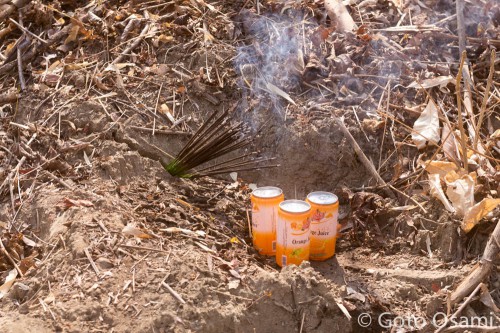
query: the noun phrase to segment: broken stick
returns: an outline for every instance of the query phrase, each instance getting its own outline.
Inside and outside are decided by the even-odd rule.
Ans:
[[[353,148],[358,156],[360,160],[367,170],[376,180],[379,185],[383,185],[384,187],[383,191],[391,198],[395,199],[395,195],[389,188],[387,183],[380,176],[371,162],[366,156],[359,146],[358,144],[345,125],[342,118],[334,118],[340,128],[342,132]]]
[[[457,287],[451,295],[450,301],[452,306],[459,302],[473,291],[484,279],[488,277],[493,265],[493,261],[499,252],[500,248],[497,244],[500,242],[500,222],[498,222],[492,234],[491,234],[484,251],[483,256],[479,263]]]
[[[123,58],[127,55],[140,44],[148,32],[150,28],[151,25],[149,23],[145,25],[145,26],[138,37],[134,40],[134,42],[119,55],[112,63],[113,65],[118,63],[121,62]]]
[[[165,282],[162,282],[162,285],[170,292],[173,297],[177,299],[180,303],[184,304],[186,303],[184,299],[172,288],[171,289],[170,285]]]

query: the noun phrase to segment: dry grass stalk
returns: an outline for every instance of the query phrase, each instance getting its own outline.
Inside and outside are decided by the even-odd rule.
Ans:
[[[462,71],[464,64],[466,56],[466,51],[462,51],[461,59],[456,81],[457,108],[458,116],[458,126],[460,131],[461,137],[461,153],[463,161],[463,166],[466,172],[468,172],[467,148],[465,131],[464,129],[464,125],[462,113],[461,85]]]
[[[165,282],[162,282],[162,285],[170,292],[172,296],[178,300],[181,304],[185,304],[186,303],[184,299],[172,288]]]
[[[483,98],[476,129],[476,133],[474,139],[474,149],[478,150],[478,141],[480,137],[480,130],[484,119],[484,115],[486,110],[486,106],[489,98],[489,95],[493,80],[493,75],[495,71],[495,66],[496,53],[494,49],[491,51],[490,62],[490,69],[487,81],[487,83]]]

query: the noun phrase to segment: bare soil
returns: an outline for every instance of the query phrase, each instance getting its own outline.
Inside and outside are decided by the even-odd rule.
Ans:
[[[443,63],[459,54],[453,37],[444,53],[405,54],[393,44],[428,49],[441,43],[420,32],[406,41],[388,32],[390,48],[377,38],[367,41],[364,32],[344,35],[333,31],[305,56],[310,71],[297,79],[293,73],[273,73],[295,101],[295,105],[256,86],[244,86],[238,55],[249,46],[261,51],[266,41],[254,29],[259,19],[251,2],[213,2],[214,12],[197,2],[176,4],[174,21],[160,24],[176,41],[164,43],[148,36],[127,60],[135,65],[94,77],[90,68],[60,73],[57,85],[41,78],[44,68],[41,55],[33,60],[27,90],[1,110],[1,182],[24,156],[26,161],[0,192],[1,240],[26,268],[0,303],[0,332],[381,332],[392,331],[376,320],[384,312],[387,319],[410,315],[431,319],[436,312],[447,312],[446,295],[471,271],[481,255],[495,223],[486,223],[469,235],[460,230],[460,221],[428,194],[426,183],[416,177],[417,158],[430,158],[432,150],[419,151],[406,142],[409,127],[419,115],[426,96],[404,88],[419,75],[452,73]],[[334,191],[340,198],[342,230],[335,257],[323,262],[309,262],[280,269],[272,258],[257,255],[249,235],[250,184],[280,186],[288,198],[302,198],[312,190]],[[171,177],[158,161],[178,152],[210,112],[235,107],[235,117],[253,127],[253,147],[261,156],[275,157],[280,167],[239,173],[236,181],[227,176],[189,180]],[[118,57],[118,49],[105,52],[105,38],[81,39],[53,49],[59,59],[80,63],[89,59],[105,63],[104,57]],[[315,11],[307,26],[292,25],[309,37],[329,20],[316,16],[324,10],[315,0],[289,6],[263,1],[267,13],[261,15],[274,23],[279,31],[289,22],[276,20],[279,12],[294,7],[301,15],[311,8]],[[408,194],[388,197],[371,177],[332,118],[341,116],[359,145],[385,180]],[[360,12],[372,28],[395,26],[401,18],[393,2],[365,3]],[[448,16],[453,8],[447,1],[427,1],[428,5],[408,3],[415,24],[433,24]],[[97,15],[112,21],[138,12],[144,1],[112,1],[92,5]],[[476,5],[468,4],[480,19],[488,17],[488,38],[498,33],[498,22]],[[499,301],[500,278],[497,265],[486,282],[494,300]],[[332,44],[339,54],[349,54],[328,73],[323,73]],[[476,299],[469,311],[494,317],[499,326],[498,314]],[[375,113],[386,96],[386,85],[391,87],[391,102],[383,107],[396,121]],[[480,65],[487,55],[484,43],[474,43],[475,63]],[[0,264],[2,282],[14,267],[2,254]],[[111,24],[110,41],[118,43],[124,24]],[[81,11],[80,4],[54,3],[59,11]],[[269,65],[262,56],[245,60],[262,70]],[[365,312],[374,320],[369,327],[359,326],[358,317]],[[173,123],[158,106],[166,103],[179,123]],[[481,185],[496,191],[500,179],[493,177]],[[434,332],[433,325],[418,328],[406,326],[400,330]],[[448,107],[454,104],[454,94],[446,94],[439,102]],[[425,213],[408,200],[408,196],[425,204]],[[215,41],[207,44],[203,19]],[[4,79],[4,86],[15,81],[15,69]],[[100,24],[90,22],[96,35],[103,36]],[[486,78],[484,64],[476,69],[480,79]],[[48,8],[31,8],[40,17]],[[455,32],[454,22],[445,27]],[[443,11],[430,10],[439,4]],[[469,31],[478,26],[469,22]]]

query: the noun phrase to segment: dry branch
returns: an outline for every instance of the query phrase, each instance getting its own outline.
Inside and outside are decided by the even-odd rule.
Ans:
[[[378,184],[384,186],[384,191],[390,198],[396,198],[393,192],[389,190],[388,185],[380,176],[371,162],[366,156],[358,144],[345,125],[342,119],[335,117],[335,120],[344,135],[349,142],[368,172],[375,178]]]
[[[162,282],[162,285],[170,292],[173,297],[177,299],[180,303],[184,304],[186,303],[184,299],[172,288],[165,282]]]
[[[148,32],[150,28],[151,24],[149,23],[145,25],[145,26],[138,37],[134,40],[134,42],[121,53],[111,64],[115,64],[119,63],[123,60],[124,56],[128,55],[129,53],[139,45]]]
[[[499,246],[497,244],[500,240],[500,222],[498,222],[488,241],[481,260],[479,263],[459,285],[451,295],[450,301],[452,305],[456,304],[461,301],[464,297],[468,295],[484,280],[489,276],[493,266],[493,262],[500,250]]]
[[[325,0],[325,8],[329,17],[333,21],[336,26],[337,31],[342,32],[351,32],[358,27],[342,2],[338,0]]]

